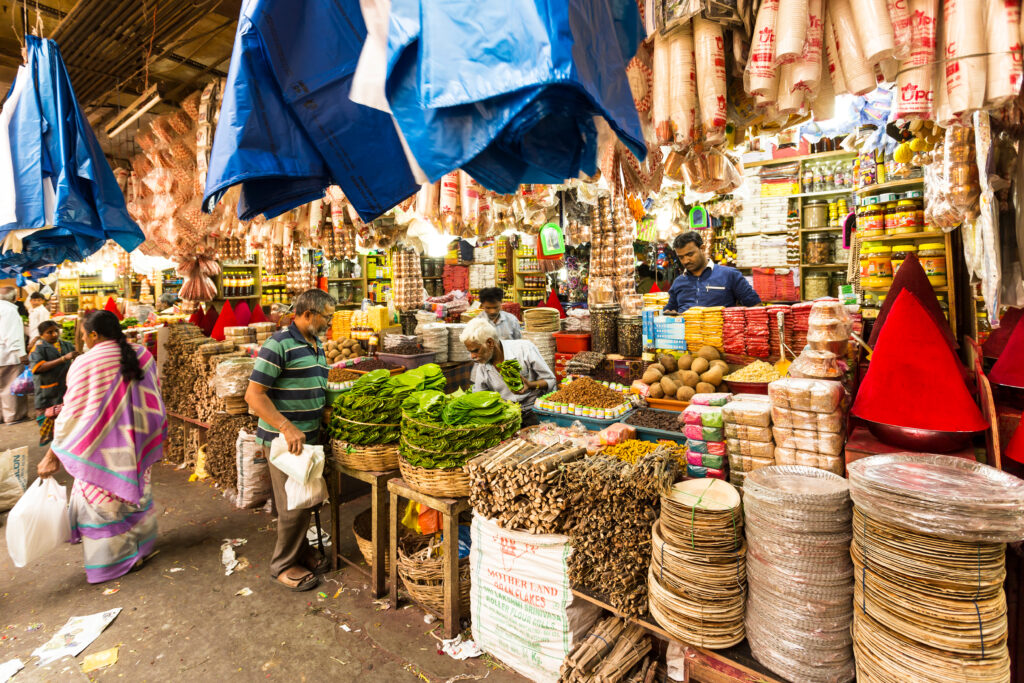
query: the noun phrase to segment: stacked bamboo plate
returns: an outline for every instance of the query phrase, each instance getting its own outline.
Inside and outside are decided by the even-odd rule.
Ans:
[[[858,680],[970,681],[984,683],[1009,680],[1006,604],[1003,583],[1005,576],[1005,540],[1020,540],[1021,496],[1024,482],[987,466],[947,456],[878,455],[854,463],[849,467],[851,494],[854,504],[852,557],[855,569],[854,614],[854,643]]]
[[[850,626],[852,619],[853,569],[850,559],[851,509],[848,485],[842,477],[816,468],[800,466],[770,466],[749,472],[744,484],[744,518],[748,545],[747,564],[749,590],[744,624],[753,655],[765,666],[789,680],[810,683],[837,683],[854,679],[854,667]]]
[[[649,574],[649,609],[655,620],[673,636],[683,641],[710,648],[726,648],[744,639],[743,610],[746,588],[746,574],[742,508],[738,491],[725,481],[714,479],[694,479],[677,483],[662,497],[661,518],[652,531],[652,558]]]

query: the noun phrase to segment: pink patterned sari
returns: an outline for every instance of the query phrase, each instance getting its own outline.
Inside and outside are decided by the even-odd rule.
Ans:
[[[166,436],[166,414],[159,388],[155,359],[145,348],[134,346],[144,373],[143,380],[127,383],[120,372],[120,348],[116,341],[100,342],[75,361],[69,371],[63,409],[56,419],[52,448],[67,471],[76,479],[69,506],[73,541],[83,541],[87,579],[92,584],[122,576],[152,551],[157,531],[150,488],[150,468],[162,455],[163,442]]]

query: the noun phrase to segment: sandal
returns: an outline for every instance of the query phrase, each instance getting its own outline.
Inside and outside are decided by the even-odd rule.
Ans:
[[[160,552],[159,550],[155,550],[144,557],[139,558],[129,571],[130,572],[135,572],[141,570],[146,563]]]
[[[272,581],[280,585],[293,592],[302,592],[311,590],[320,585],[320,577],[313,573],[308,573],[300,579],[296,579],[291,577],[285,576],[286,579],[297,581],[296,585],[291,585],[280,580],[281,575],[271,578]],[[283,574],[289,570],[281,573]]]
[[[302,566],[308,569],[317,575],[322,575],[330,571],[331,565],[331,559],[325,555],[320,555],[318,561],[315,566],[310,567],[307,563],[302,563]]]

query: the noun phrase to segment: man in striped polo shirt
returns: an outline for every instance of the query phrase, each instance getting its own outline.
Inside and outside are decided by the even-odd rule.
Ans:
[[[259,418],[256,439],[268,456],[270,443],[279,435],[283,436],[291,453],[300,454],[305,443],[320,444],[321,417],[325,407],[328,370],[324,351],[319,339],[327,330],[336,305],[335,299],[320,289],[310,289],[298,296],[293,303],[294,319],[289,327],[273,335],[260,349],[246,393],[246,402]],[[276,544],[271,562],[271,576],[292,590],[303,591],[315,588],[320,582],[319,574],[326,572],[329,563],[308,545],[306,538],[311,516],[311,509],[288,510],[285,486],[287,475],[269,464],[278,519]]]

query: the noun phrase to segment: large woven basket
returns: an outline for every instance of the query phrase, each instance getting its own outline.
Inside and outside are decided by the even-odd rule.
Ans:
[[[437,553],[438,548],[437,544],[426,544],[418,538],[399,544],[397,572],[407,593],[415,602],[437,614],[443,614],[444,604],[444,558]],[[459,560],[459,598],[461,613],[468,614],[470,607],[470,587],[471,583],[469,557]]]
[[[353,534],[358,548],[368,567],[373,567],[372,522],[372,510],[369,508],[355,516],[352,526]],[[390,572],[390,562],[389,553],[385,551],[384,556],[385,573]],[[382,541],[387,548],[389,543],[389,537],[386,536]]]
[[[399,468],[397,444],[355,445],[335,439],[331,443],[333,461],[343,466],[356,470],[372,472],[385,472]]]
[[[466,497],[470,495],[471,488],[468,474],[463,467],[446,469],[429,469],[412,465],[404,457],[399,457],[398,464],[403,480],[414,489],[422,493],[440,498],[455,498]]]

